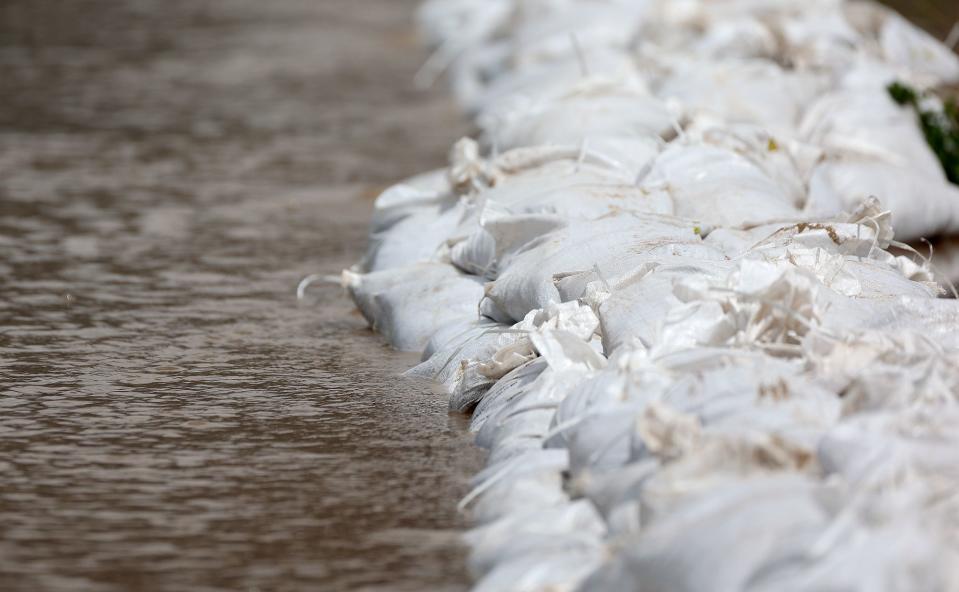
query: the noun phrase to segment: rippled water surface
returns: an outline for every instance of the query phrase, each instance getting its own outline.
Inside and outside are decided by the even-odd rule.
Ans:
[[[461,132],[458,116],[441,93],[423,94],[408,90],[421,56],[408,25],[414,0],[3,0],[0,4],[0,590],[438,590],[463,588],[466,578],[454,532],[463,526],[453,507],[480,461],[456,417],[447,416],[445,401],[424,386],[395,378],[416,358],[391,352],[369,331],[334,284],[315,284],[302,304],[293,298],[297,281],[309,273],[332,274],[353,262],[362,250],[370,201],[380,187],[405,175],[442,164],[446,148]],[[959,16],[955,1],[900,3],[942,35]]]
[[[380,186],[405,175],[441,164],[460,117],[444,99],[407,90],[421,56],[408,24],[414,1],[4,0],[0,5],[0,559],[0,590],[195,590],[460,589],[466,580],[454,530],[462,527],[454,507],[478,461],[456,418],[447,416],[445,399],[395,377],[416,359],[389,351],[367,329],[335,284],[315,284],[299,305],[294,296],[297,280],[309,273],[336,273],[360,255],[372,196]]]

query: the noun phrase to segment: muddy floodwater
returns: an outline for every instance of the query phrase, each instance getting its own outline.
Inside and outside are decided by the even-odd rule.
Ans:
[[[389,182],[443,164],[447,147],[464,131],[461,118],[441,89],[428,93],[410,90],[412,77],[423,57],[409,24],[416,0],[1,0],[0,5],[0,591],[112,591],[459,590],[468,582],[457,534],[464,525],[454,506],[482,461],[464,431],[464,419],[448,415],[444,397],[396,376],[417,359],[385,348],[333,283],[316,282],[299,303],[294,296],[298,280],[309,274],[336,274],[361,255],[372,198]],[[955,1],[900,3],[942,35],[959,16]]]
[[[387,350],[333,284],[314,284],[301,304],[294,297],[298,281],[309,273],[336,274],[362,254],[371,199],[385,183],[444,162],[447,146],[461,133],[458,114],[442,92],[414,93],[409,82],[423,58],[409,24],[415,1],[3,0],[0,4],[0,549],[0,591],[63,590],[462,590],[467,580],[455,534],[463,526],[454,506],[480,459],[443,397],[395,377],[417,359]]]

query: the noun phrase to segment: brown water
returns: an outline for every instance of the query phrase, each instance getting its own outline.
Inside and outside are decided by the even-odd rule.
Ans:
[[[416,0],[1,0],[0,5],[0,590],[443,590],[465,586],[462,552],[453,542],[461,522],[453,506],[481,461],[441,397],[395,376],[416,358],[391,352],[368,330],[335,285],[315,284],[302,304],[293,298],[297,281],[308,273],[336,273],[362,252],[371,195],[396,178],[442,164],[446,148],[460,133],[459,117],[441,94],[409,91],[412,75],[422,58],[407,23]],[[959,6],[951,1],[907,3],[942,34],[959,15]]]
[[[889,5],[921,26],[940,39],[945,39],[951,29],[959,20],[959,1],[955,0],[882,0],[883,3]]]
[[[416,360],[385,349],[334,285],[315,284],[302,304],[295,301],[296,282],[308,273],[335,273],[358,258],[363,249],[371,196],[388,181],[443,163],[461,119],[440,93],[424,96],[408,89],[422,57],[408,23],[415,1],[179,0],[3,0],[0,4],[0,590],[206,590],[461,589],[467,580],[454,531],[462,526],[454,506],[479,461],[457,419],[447,416],[445,399],[395,376]]]

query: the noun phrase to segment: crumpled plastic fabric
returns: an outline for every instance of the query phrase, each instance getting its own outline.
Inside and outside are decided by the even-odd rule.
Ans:
[[[404,180],[376,200],[366,257],[342,277],[345,287],[368,322],[397,348],[423,351],[422,362],[406,375],[437,382],[449,396],[450,410],[471,414],[470,432],[490,456],[460,504],[475,526],[465,535],[477,591],[643,590],[748,592],[837,590],[895,592],[959,590],[959,431],[959,303],[946,299],[934,261],[904,243],[926,236],[959,231],[959,190],[949,184],[910,113],[889,99],[885,86],[898,79],[921,89],[959,81],[959,59],[931,37],[878,4],[840,0],[428,0],[418,16],[432,53],[419,81],[447,72],[457,98],[476,121],[480,139],[456,142],[446,168]]]

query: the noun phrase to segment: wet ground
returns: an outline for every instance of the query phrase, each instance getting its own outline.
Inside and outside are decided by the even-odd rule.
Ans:
[[[296,282],[309,273],[337,273],[361,254],[372,195],[389,181],[442,164],[461,120],[442,94],[415,94],[409,84],[422,58],[409,24],[415,1],[181,0],[3,0],[0,11],[0,590],[425,590],[462,589],[467,579],[454,533],[462,526],[454,506],[480,459],[441,396],[395,377],[416,359],[385,349],[334,285],[313,284],[304,303],[295,302]]]
[[[0,591],[73,590],[451,590],[465,587],[462,552],[453,541],[462,524],[453,507],[481,460],[441,397],[395,376],[416,360],[384,348],[333,284],[314,284],[301,304],[294,299],[295,285],[307,273],[335,273],[361,254],[371,199],[385,183],[443,163],[447,147],[462,131],[459,117],[440,91],[425,95],[409,88],[422,57],[409,26],[413,0],[3,0],[0,4]],[[950,1],[903,3],[942,36],[959,16],[959,6]]]
[[[934,35],[941,40],[948,36],[953,26],[959,23],[959,3],[955,0],[883,0],[883,3],[892,7]]]

